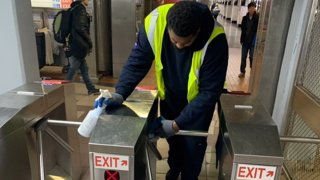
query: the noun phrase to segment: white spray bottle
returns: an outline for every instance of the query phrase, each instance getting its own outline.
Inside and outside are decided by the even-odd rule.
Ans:
[[[99,117],[104,110],[106,106],[107,105],[103,104],[102,107],[96,107],[96,108],[89,111],[81,124],[78,129],[78,133],[82,136],[87,138],[90,137],[92,131],[96,125],[97,121],[98,121]],[[108,90],[107,89],[105,90],[100,89],[100,95],[96,98],[95,102],[96,101],[103,97],[106,99],[108,99],[112,97],[112,96]]]

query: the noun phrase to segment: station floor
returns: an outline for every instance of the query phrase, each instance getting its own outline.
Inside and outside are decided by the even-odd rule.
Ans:
[[[229,62],[226,80],[228,91],[239,91],[248,92],[248,88],[250,76],[250,68],[247,67],[247,72],[245,78],[240,78],[238,77],[240,65],[241,46],[239,42],[241,30],[237,25],[218,17],[218,21],[224,26],[228,41],[229,47]],[[208,145],[199,180],[216,180],[218,173],[215,162],[215,145],[218,133],[219,124],[217,114],[215,113],[209,130]],[[91,109],[96,96],[88,96],[84,84],[80,82],[75,82],[76,90],[77,106],[78,116],[78,120],[82,121],[87,111]],[[168,150],[168,146],[165,139],[160,139],[158,142],[158,148],[163,157],[163,160],[157,161],[156,176],[156,180],[165,180],[165,175],[169,168],[166,161],[168,156],[167,152]],[[83,174],[81,180],[89,180],[90,178],[88,154],[88,139],[81,138],[81,147],[80,145],[82,170]],[[96,88],[106,88],[113,87],[118,80],[111,77],[102,77],[96,85]],[[152,68],[144,80],[138,85],[143,86],[155,86],[155,78],[153,68]]]

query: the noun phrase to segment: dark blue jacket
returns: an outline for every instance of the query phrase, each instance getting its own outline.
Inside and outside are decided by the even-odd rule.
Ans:
[[[202,26],[199,35],[193,44],[189,47],[182,49],[178,49],[171,43],[167,30],[164,34],[162,54],[163,75],[165,86],[165,100],[161,101],[160,106],[161,115],[166,119],[175,120],[179,127],[186,130],[208,130],[212,117],[215,105],[219,99],[224,83],[226,74],[228,59],[228,46],[225,34],[218,35],[208,46],[204,61],[200,69],[199,80],[199,95],[189,104],[187,98],[188,77],[190,69],[193,52],[203,48],[209,37],[214,26],[214,21],[209,9],[206,6],[203,10]],[[126,64],[123,69],[116,87],[116,92],[122,95],[126,99],[131,93],[139,82],[144,78],[151,66],[154,59],[154,55],[146,35],[145,29],[141,27],[138,38]]]
[[[241,44],[245,44],[247,46],[254,46],[255,44],[255,42],[257,31],[259,19],[259,15],[255,12],[253,15],[251,21],[250,18],[249,13],[246,14],[246,16],[243,16],[241,24],[241,31],[240,42]],[[248,29],[248,23],[251,23],[250,29]]]

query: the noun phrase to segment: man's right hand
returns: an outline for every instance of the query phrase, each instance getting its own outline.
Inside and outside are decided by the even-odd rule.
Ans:
[[[179,127],[176,125],[174,120],[167,120],[161,116],[160,116],[149,125],[148,130],[149,137],[158,137],[156,136],[163,138],[168,138],[174,135],[179,131]],[[173,128],[176,126],[177,129]]]
[[[96,100],[94,105],[95,109],[97,107],[103,107],[101,106],[106,105],[106,108],[116,108],[120,106],[123,102],[123,98],[122,95],[121,95],[117,93],[111,93],[110,92],[111,96],[110,98],[106,98],[102,97],[100,99]]]

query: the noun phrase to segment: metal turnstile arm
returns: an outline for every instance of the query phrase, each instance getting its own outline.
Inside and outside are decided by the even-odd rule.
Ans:
[[[74,151],[73,148],[58,135],[50,128],[47,126],[48,124],[64,126],[80,126],[81,122],[68,121],[60,120],[42,119],[36,124],[35,128],[37,136],[37,140],[39,156],[40,175],[40,179],[43,180],[45,180],[44,160],[43,153],[44,155],[43,146],[43,131],[44,131],[51,137],[60,145],[66,150],[69,152],[73,152]]]
[[[207,132],[199,131],[189,130],[179,130],[176,135],[192,136],[195,136],[206,137],[210,134]]]
[[[60,126],[76,126],[76,127],[81,125],[82,122],[71,121],[59,120],[48,119],[48,121],[47,119],[48,124]]]
[[[280,141],[285,142],[303,143],[319,144],[320,144],[320,139],[318,138],[303,137],[291,136],[281,136],[280,139]]]

